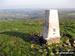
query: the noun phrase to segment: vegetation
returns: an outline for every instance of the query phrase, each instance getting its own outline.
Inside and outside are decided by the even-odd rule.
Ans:
[[[61,42],[57,44],[48,45],[43,43],[41,36],[42,37],[43,24],[43,20],[42,19],[40,20],[31,20],[19,21],[5,22],[0,22],[0,56],[54,56],[52,55],[57,56],[59,55],[59,52],[66,51],[75,51],[75,19],[63,19],[65,20],[61,19],[60,22],[60,26],[61,38]]]

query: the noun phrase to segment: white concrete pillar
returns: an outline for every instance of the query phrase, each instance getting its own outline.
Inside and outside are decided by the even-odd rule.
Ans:
[[[57,10],[46,10],[45,13],[44,28],[43,31],[43,38],[48,41],[46,42],[49,44],[56,43],[60,42],[60,32],[59,25],[58,12]]]

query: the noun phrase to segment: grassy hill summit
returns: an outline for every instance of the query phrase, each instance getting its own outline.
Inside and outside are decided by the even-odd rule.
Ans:
[[[39,19],[35,20],[30,20],[18,21],[4,22],[0,22],[0,56],[52,56],[54,55],[58,56],[60,52],[67,51],[75,51],[75,19],[60,19],[60,26],[61,38],[61,42],[57,44],[48,45],[43,42],[42,37],[43,23],[44,22],[43,19]]]

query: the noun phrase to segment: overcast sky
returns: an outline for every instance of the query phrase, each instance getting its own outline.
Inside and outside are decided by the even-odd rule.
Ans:
[[[7,9],[20,8],[75,8],[75,0],[0,0],[0,9]]]

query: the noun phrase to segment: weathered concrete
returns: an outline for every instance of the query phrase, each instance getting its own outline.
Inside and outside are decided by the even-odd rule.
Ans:
[[[48,44],[55,43],[59,43],[60,41],[60,34],[59,25],[58,12],[57,10],[46,10],[45,13],[44,28],[43,31],[43,39],[44,37],[45,41],[46,39]]]

